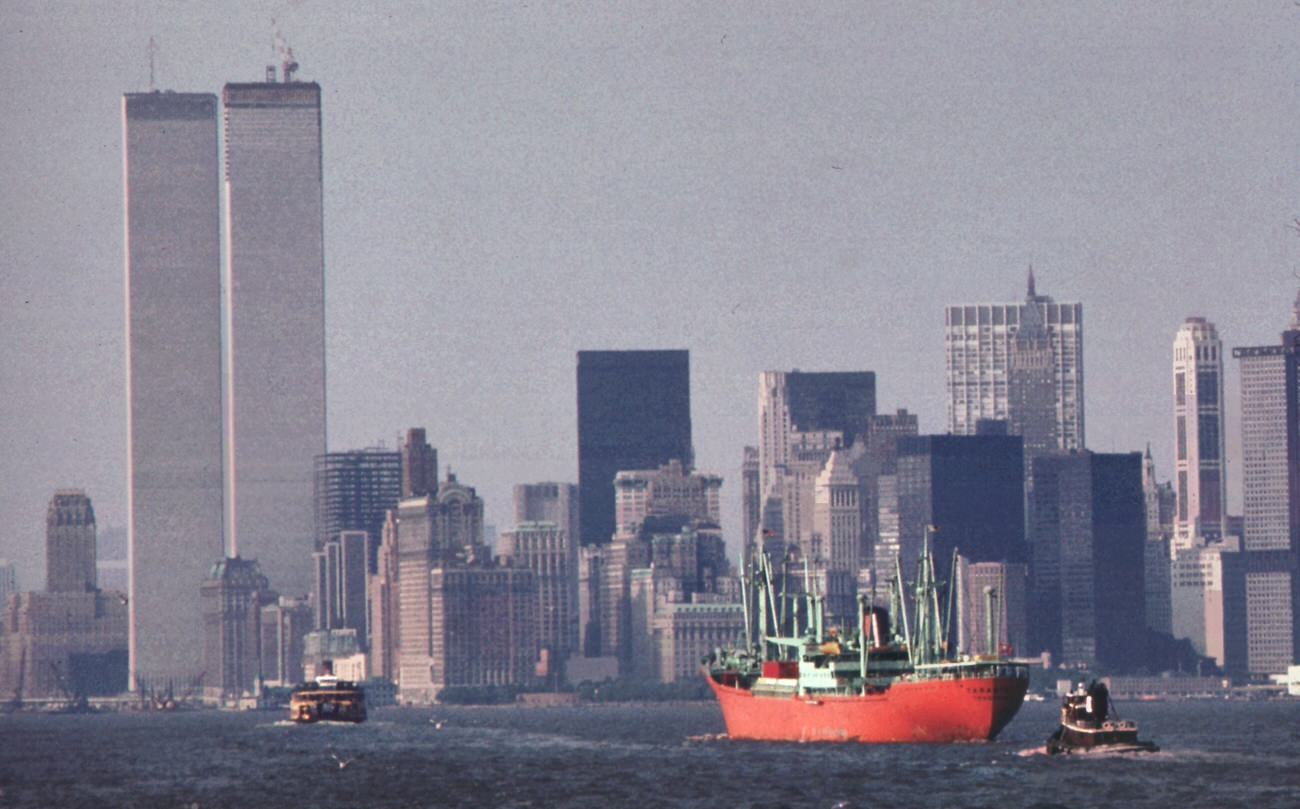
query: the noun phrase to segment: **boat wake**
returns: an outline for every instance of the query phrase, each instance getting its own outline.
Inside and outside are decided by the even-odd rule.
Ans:
[[[687,736],[682,744],[690,744],[705,743],[730,740],[728,734],[724,733],[709,733]]]

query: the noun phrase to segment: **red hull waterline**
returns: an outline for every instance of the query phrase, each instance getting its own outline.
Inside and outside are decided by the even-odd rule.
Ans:
[[[750,691],[720,684],[712,677],[707,677],[723,712],[729,738],[736,740],[884,743],[943,743],[992,740],[1012,720],[1022,704],[1028,684],[1027,678],[1001,677],[896,682],[883,692],[859,696],[757,696]]]

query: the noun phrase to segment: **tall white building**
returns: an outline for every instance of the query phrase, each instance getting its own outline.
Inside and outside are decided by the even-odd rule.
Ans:
[[[1222,345],[1214,325],[1201,317],[1189,317],[1178,331],[1173,344],[1173,380],[1175,435],[1175,485],[1177,496],[1174,541],[1175,549],[1188,548],[1220,540],[1224,534],[1226,498],[1226,481],[1224,471],[1224,422]]]
[[[209,94],[163,92],[126,94],[123,100],[127,400],[128,420],[129,667],[131,688],[186,682],[202,672],[203,641],[200,585],[213,563],[223,557],[220,207],[216,96]]]
[[[289,596],[308,592],[312,582],[310,555],[313,549],[313,461],[326,450],[323,224],[322,201],[321,92],[318,84],[293,81],[286,65],[286,82],[277,82],[272,68],[265,83],[227,84],[224,89],[227,228],[228,406],[231,544],[239,556],[256,559],[273,587]]]
[[[1026,443],[1055,443],[1060,450],[1084,449],[1083,313],[1081,303],[1056,303],[1049,297],[1036,294],[1032,269],[1029,274],[1026,300],[1022,303],[949,305],[945,312],[945,339],[948,404],[948,432],[973,436],[980,419],[1007,420],[1016,434],[1026,433]],[[1022,329],[1032,329],[1022,337]]]

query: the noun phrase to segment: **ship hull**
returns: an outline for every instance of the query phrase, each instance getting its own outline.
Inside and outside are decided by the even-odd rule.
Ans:
[[[944,743],[992,740],[1013,718],[1023,702],[1028,682],[1026,678],[1002,677],[909,681],[899,682],[878,693],[849,696],[768,696],[720,683],[710,675],[709,681],[722,710],[729,738],[736,740],[883,743]]]

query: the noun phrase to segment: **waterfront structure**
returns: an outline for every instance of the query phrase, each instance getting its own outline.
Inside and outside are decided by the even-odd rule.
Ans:
[[[1176,551],[1218,541],[1225,533],[1226,482],[1224,473],[1223,386],[1222,344],[1213,324],[1201,317],[1189,317],[1179,329],[1173,343],[1173,375],[1177,510],[1174,541]]]
[[[1144,581],[1144,555],[1147,539],[1145,498],[1142,487],[1142,456],[1138,453],[1117,454],[1085,452],[1035,457],[1030,505],[1031,652],[1050,651],[1054,659],[1066,665],[1102,666],[1122,670],[1132,670],[1144,664],[1146,609]]]
[[[410,428],[407,432],[406,439],[401,451],[402,479],[402,497],[406,498],[423,496],[434,493],[437,488],[438,474],[437,451],[427,443],[425,428]]]
[[[369,619],[371,675],[394,682],[398,679],[400,640],[398,570],[398,508],[388,511],[381,533],[381,541],[377,556],[376,570],[369,578],[367,584]]]
[[[1146,626],[1152,630],[1167,634],[1172,634],[1171,593],[1171,565],[1172,541],[1176,508],[1176,494],[1171,483],[1157,481],[1153,457],[1148,446],[1143,459],[1143,487],[1146,512],[1147,540],[1144,550],[1144,578]]]
[[[226,203],[227,387],[231,551],[258,560],[265,575],[286,593],[306,593],[311,587],[311,569],[305,561],[313,549],[313,460],[326,450],[322,146],[320,85],[293,80],[294,63],[286,63],[282,83],[271,68],[264,83],[229,83],[223,89]]]
[[[314,480],[315,522],[315,549],[319,550],[328,542],[337,538],[341,531],[364,531],[372,538],[377,546],[386,512],[395,507],[402,494],[402,456],[400,452],[375,448],[354,451],[326,453],[316,457]]]
[[[1244,505],[1242,542],[1244,551],[1247,642],[1247,669],[1254,675],[1281,674],[1300,660],[1300,538],[1300,412],[1300,299],[1298,295],[1290,323],[1279,344],[1233,349],[1233,356],[1239,361],[1241,385],[1241,423]]]
[[[444,687],[523,685],[533,682],[538,656],[537,611],[538,597],[535,578],[532,570],[486,564],[440,566],[431,570],[427,601],[430,618],[430,633],[427,640],[430,660],[428,691],[410,690],[402,680],[402,699],[418,702],[432,701]]]
[[[613,477],[621,470],[653,469],[674,459],[689,467],[692,462],[689,355],[685,350],[658,351],[579,351],[577,357],[577,390],[580,544],[609,544],[615,530]]]
[[[5,698],[35,699],[48,698],[75,701],[83,697],[117,695],[128,687],[128,619],[125,595],[117,592],[16,592],[0,606],[0,694]]]
[[[391,650],[383,652],[390,672],[395,666],[403,701],[432,702],[441,686],[435,678],[435,670],[440,664],[432,656],[434,628],[430,604],[434,569],[482,565],[490,558],[482,537],[483,502],[472,488],[462,484],[449,471],[434,493],[399,501],[395,522],[383,530],[385,549],[379,554],[384,565],[391,565],[391,556],[396,555],[396,595],[395,626],[381,629]],[[378,676],[390,676],[375,666],[374,671]]]
[[[847,448],[868,432],[876,408],[874,372],[833,372],[767,371],[759,376],[759,486],[762,500],[759,513],[765,537],[779,533],[781,544],[804,546],[811,540],[815,482],[833,449]],[[777,543],[763,542],[779,552]],[[767,523],[780,523],[779,531]],[[746,537],[746,544],[757,538]]]
[[[260,623],[260,647],[261,673],[266,686],[292,686],[305,681],[303,666],[304,638],[312,629],[312,608],[305,598],[280,597],[273,603],[269,603],[261,608]]]
[[[1008,420],[1013,434],[1023,435],[1030,456],[1043,451],[1082,449],[1085,445],[1083,349],[1083,315],[1081,303],[1055,303],[1052,298],[1037,294],[1031,267],[1024,303],[948,305],[945,312],[945,336],[949,433],[964,435],[975,434],[980,419]]]
[[[1243,556],[1235,537],[1225,541],[1179,550],[1173,561],[1171,575],[1172,626],[1174,637],[1188,639],[1198,654],[1213,658],[1220,668],[1230,673],[1243,673],[1247,665],[1247,639],[1245,577]]]
[[[537,620],[537,639],[540,649],[546,650],[548,663],[560,662],[579,651],[578,594],[578,554],[576,540],[555,522],[524,521],[502,535],[497,551],[503,564],[532,570],[537,592],[537,602],[534,609]]]
[[[211,93],[127,93],[123,100],[126,325],[128,546],[131,563],[129,602],[131,688],[143,680],[186,682],[203,671],[202,615],[198,588],[212,559],[223,556],[221,265],[217,100]]]
[[[656,676],[662,682],[689,681],[699,676],[700,661],[715,650],[735,643],[744,634],[744,608],[738,599],[721,597],[711,598],[697,597],[690,601],[664,601],[655,612],[653,618],[653,638],[655,653]]]
[[[89,497],[81,489],[63,489],[56,491],[47,508],[46,547],[46,591],[52,593],[58,592],[79,593],[97,590],[96,547],[96,525],[94,511]]]
[[[316,630],[348,628],[354,630],[361,650],[368,650],[368,582],[370,570],[369,559],[377,554],[372,552],[373,543],[367,531],[343,531],[312,554],[315,573],[314,601]]]
[[[543,522],[552,523],[568,537],[576,546],[580,531],[578,487],[574,484],[557,482],[542,482],[531,484],[519,484],[514,487],[515,526],[530,522]]]
[[[203,693],[206,700],[225,703],[253,693],[260,687],[263,674],[261,656],[261,616],[263,607],[278,602],[278,595],[270,589],[267,577],[262,574],[257,561],[235,557],[225,558],[213,565],[209,575],[200,588],[203,605],[203,635],[205,647],[205,671],[203,679]]]

